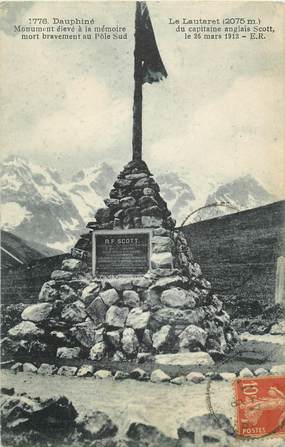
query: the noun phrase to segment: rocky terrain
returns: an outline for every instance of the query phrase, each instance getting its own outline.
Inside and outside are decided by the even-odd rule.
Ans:
[[[11,446],[32,445],[36,447],[47,445],[54,447],[61,445],[103,447],[182,447],[187,442],[201,442],[206,445],[212,442],[228,442],[234,439],[234,430],[228,418],[222,414],[211,415],[210,413],[190,418],[178,427],[176,438],[168,436],[154,426],[139,422],[131,422],[127,429],[124,433],[120,433],[117,424],[104,412],[94,409],[87,413],[79,413],[70,400],[63,396],[57,396],[50,398],[31,397],[27,393],[15,394],[13,388],[2,388],[1,403],[2,435],[2,446]]]
[[[49,368],[45,365],[32,369],[32,364],[23,364],[22,371],[15,375],[10,371],[2,371],[1,409],[2,423],[2,446],[17,447],[34,445],[38,447],[48,446],[53,447],[68,445],[76,447],[86,446],[101,447],[179,447],[190,446],[205,447],[213,444],[222,447],[243,447],[245,443],[258,447],[281,447],[284,441],[275,437],[263,437],[255,439],[240,439],[235,436],[235,409],[232,404],[233,390],[232,382],[236,376],[232,373],[210,374],[204,375],[193,371],[184,376],[170,379],[161,369],[155,369],[149,377],[141,379],[137,369],[129,374],[119,371],[112,375],[109,371],[98,370],[94,373],[85,366],[85,376],[82,369],[78,369],[77,376],[68,375],[57,375],[56,368]],[[255,377],[249,369],[243,368],[239,376],[251,378],[269,374],[264,368],[255,369]],[[272,368],[271,374],[284,374],[284,365]],[[206,398],[207,392],[212,406],[210,412],[209,403]]]

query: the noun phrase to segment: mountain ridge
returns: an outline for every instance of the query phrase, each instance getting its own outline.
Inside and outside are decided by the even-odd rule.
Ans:
[[[94,166],[82,169],[68,181],[63,180],[57,170],[47,166],[43,167],[17,157],[9,157],[0,166],[2,190],[2,213],[3,229],[11,232],[23,239],[62,251],[67,251],[74,245],[90,220],[94,220],[95,210],[104,206],[104,199],[108,197],[116,176],[114,169],[108,164],[104,162]],[[241,210],[263,205],[271,202],[275,199],[254,177],[247,175],[218,186],[205,197],[204,205],[226,202],[237,210]],[[173,172],[158,172],[156,176],[162,195],[179,226],[188,215],[203,204],[198,204],[195,192],[185,179]],[[194,214],[189,223],[222,215],[234,211],[225,207],[214,206],[206,208]]]

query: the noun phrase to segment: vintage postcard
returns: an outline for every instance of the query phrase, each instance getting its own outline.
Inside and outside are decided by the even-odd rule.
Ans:
[[[191,446],[244,447],[280,447],[285,445],[285,93],[285,6],[282,2],[214,1],[17,1],[1,3],[0,79],[1,85],[1,400],[2,446],[7,447],[181,447]]]

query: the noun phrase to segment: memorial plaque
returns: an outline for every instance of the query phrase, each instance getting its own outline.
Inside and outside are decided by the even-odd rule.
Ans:
[[[140,275],[146,273],[150,268],[151,246],[151,230],[135,230],[111,230],[107,231],[103,230],[93,231],[93,260],[92,264],[94,276],[130,275]]]

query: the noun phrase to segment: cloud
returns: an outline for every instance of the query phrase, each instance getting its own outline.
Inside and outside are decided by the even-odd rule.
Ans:
[[[244,5],[238,2],[150,2],[149,7],[159,48],[170,77],[161,84],[144,86],[143,125],[144,158],[151,166],[179,171],[193,183],[206,184],[210,178],[218,182],[250,171],[273,189],[280,190],[284,176],[282,171],[284,163],[281,149],[284,144],[284,134],[281,127],[284,114],[284,90],[282,78],[284,71],[284,34],[283,27],[284,11],[280,15],[278,4],[249,2]],[[129,2],[28,2],[29,8],[19,7],[17,2],[5,9],[1,56],[3,61],[0,72],[2,89],[1,98],[4,113],[1,123],[2,154],[26,155],[32,160],[59,168],[68,175],[102,160],[121,165],[131,158],[132,105],[133,87],[133,45],[134,5]],[[127,25],[129,38],[125,42],[77,41],[22,41],[11,32],[13,23],[25,24],[31,16],[37,17],[96,18],[96,25]],[[259,16],[264,23],[274,24],[277,32],[264,42],[187,41],[168,24],[169,17],[238,17],[245,14],[249,17]]]
[[[173,164],[191,181],[196,176],[206,181],[210,178],[220,179],[222,181],[232,179],[240,175],[251,173],[263,182],[273,192],[281,195],[284,190],[284,146],[285,134],[283,123],[285,97],[283,79],[257,76],[252,78],[243,77],[235,81],[225,94],[206,104],[197,109],[183,134],[173,135],[156,142],[149,151],[151,162],[157,166],[162,164],[170,169]]]
[[[93,77],[86,77],[70,81],[67,86],[64,99],[57,110],[43,116],[35,128],[30,140],[30,144],[35,148],[40,140],[47,150],[54,151],[54,155],[59,155],[65,158],[71,157],[74,163],[76,154],[80,157],[88,157],[88,153],[92,151],[96,152],[96,156],[103,157],[105,151],[115,147],[114,143],[126,130],[126,123],[129,123],[131,119],[131,100],[123,98],[114,98],[111,91],[103,84],[101,84]]]

